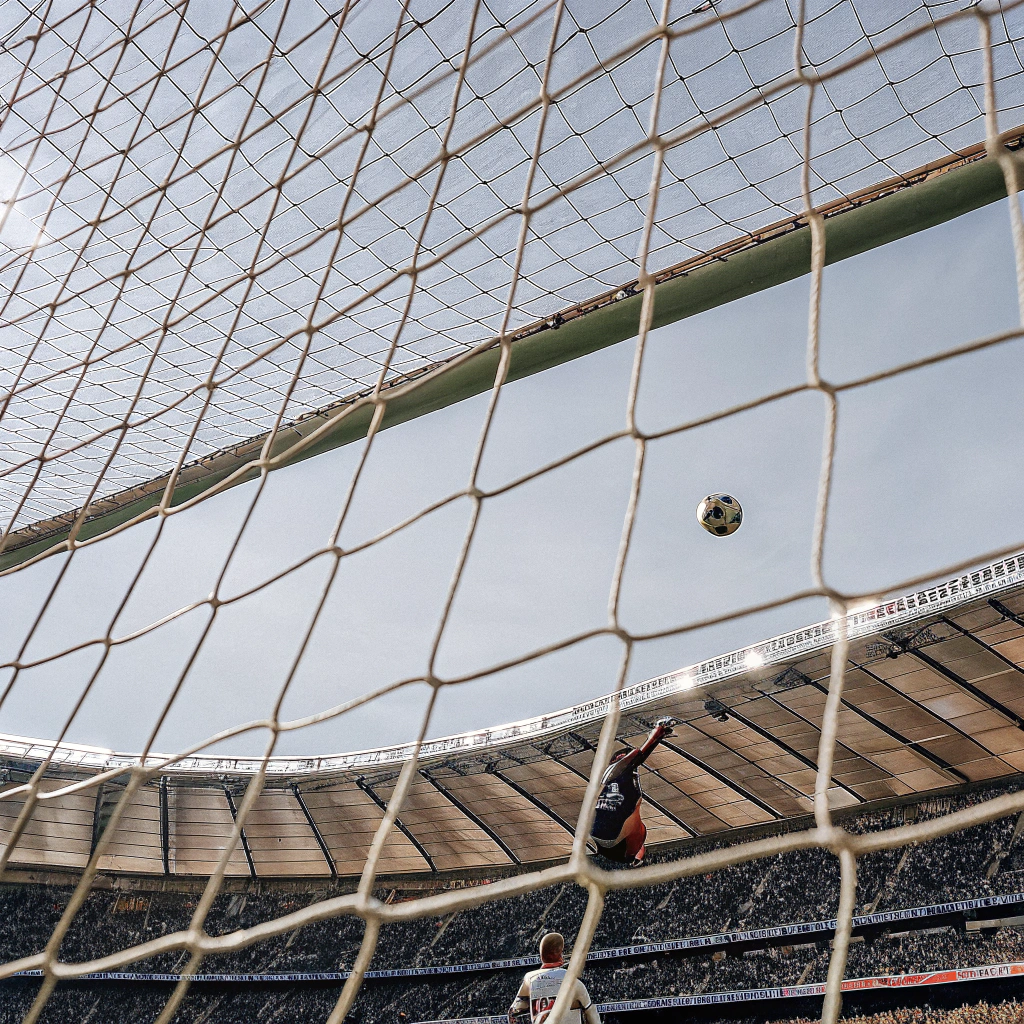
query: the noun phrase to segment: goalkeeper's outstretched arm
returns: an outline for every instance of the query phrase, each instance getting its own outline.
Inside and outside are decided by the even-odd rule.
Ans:
[[[611,764],[605,776],[604,782],[611,782],[626,772],[632,770],[642,764],[664,738],[673,735],[673,727],[677,722],[671,718],[663,718],[657,722],[642,746],[631,751],[623,757]]]

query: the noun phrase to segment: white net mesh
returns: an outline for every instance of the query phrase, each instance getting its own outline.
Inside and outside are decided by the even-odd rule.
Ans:
[[[66,734],[111,651],[158,626],[123,634],[118,619],[170,519],[190,506],[171,499],[191,466],[253,437],[244,465],[200,493],[208,498],[255,468],[260,477],[218,579],[222,582],[294,420],[323,407],[322,432],[360,411],[370,416],[359,459],[330,535],[286,574],[319,557],[331,566],[271,715],[229,731],[265,734],[265,757],[237,805],[232,835],[195,910],[192,927],[90,963],[63,964],[57,955],[127,805],[177,760],[150,757],[154,738],[179,696],[209,629],[194,644],[47,948],[0,971],[42,968],[44,979],[27,1021],[35,1021],[59,980],[177,949],[189,958],[158,1023],[170,1021],[203,959],[328,916],[359,915],[366,927],[355,969],[329,1020],[340,1023],[351,1006],[383,925],[572,880],[589,890],[589,906],[574,948],[568,977],[579,976],[608,889],[641,886],[785,851],[824,846],[842,865],[842,895],[823,1020],[836,1019],[852,918],[858,854],[938,835],[1024,809],[1024,796],[1008,795],[920,825],[859,837],[833,826],[828,799],[847,649],[841,625],[821,730],[812,829],[628,872],[603,872],[588,860],[585,841],[619,721],[617,707],[606,717],[567,863],[486,886],[386,907],[372,896],[380,856],[417,775],[417,751],[402,766],[356,891],[248,930],[212,938],[202,931],[282,733],[307,727],[417,681],[441,688],[495,673],[502,664],[460,679],[440,679],[434,663],[488,494],[478,488],[478,471],[519,333],[598,293],[633,283],[642,296],[634,367],[622,431],[635,445],[634,474],[603,629],[621,643],[621,688],[637,636],[619,620],[619,597],[650,440],[634,418],[659,274],[776,224],[809,224],[812,243],[806,385],[828,404],[811,561],[814,587],[773,600],[773,607],[814,595],[827,598],[838,621],[864,595],[840,593],[822,571],[840,397],[845,391],[1019,337],[1011,330],[861,379],[832,383],[819,373],[820,294],[827,249],[823,207],[983,144],[1004,172],[1020,282],[1024,280],[1024,237],[1016,194],[1018,158],[1007,147],[1024,101],[1020,4],[924,5],[726,3],[654,9],[645,3],[345,3],[339,9],[275,0],[245,6],[42,2],[32,7],[6,0],[0,71],[6,103],[2,125],[3,403],[0,407],[4,540],[10,551],[41,536],[55,539],[31,557],[69,553],[8,668],[5,700],[30,664],[24,652],[80,547],[80,532],[106,496],[158,480],[159,504],[107,530],[153,515],[160,523],[114,617],[91,643],[104,651],[63,729]],[[390,402],[458,369],[466,356],[488,349],[499,359],[466,488],[473,510],[423,672],[302,720],[282,721],[280,710],[346,556],[337,541]],[[30,781],[2,793],[22,804],[0,864],[5,870],[39,804],[125,774],[125,766],[58,789],[43,784],[48,756]],[[895,591],[1007,553],[1011,546],[890,583]],[[280,573],[238,595],[212,590],[209,620],[281,577]],[[513,488],[583,457],[581,449],[506,486]],[[507,663],[523,663],[585,639],[572,635]],[[780,396],[776,391],[713,414],[720,419]],[[708,416],[658,433],[683,433]],[[688,621],[658,635],[700,628]]]

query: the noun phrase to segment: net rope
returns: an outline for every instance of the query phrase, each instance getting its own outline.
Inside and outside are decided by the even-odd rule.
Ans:
[[[390,33],[361,52],[345,32],[362,5],[349,0],[300,40],[328,35],[310,82],[287,107],[295,117],[277,173],[258,187],[266,205],[246,265],[212,283],[193,273],[208,259],[202,243],[239,212],[231,206],[231,169],[249,161],[243,145],[283,116],[261,104],[261,91],[281,62],[290,0],[232,8],[229,21],[186,58],[187,3],[133,6],[118,23],[103,4],[64,5],[45,0],[6,33],[1,53],[18,68],[0,137],[18,120],[18,100],[53,94],[48,111],[20,141],[22,175],[4,209],[0,234],[28,198],[45,204],[35,240],[0,263],[0,277],[13,282],[0,316],[28,339],[0,412],[0,426],[33,445],[3,470],[7,539],[24,518],[82,506],[63,549],[66,556],[9,669],[0,707],[27,670],[95,645],[103,650],[58,738],[29,782],[0,793],[0,800],[24,800],[0,863],[0,879],[39,805],[127,774],[123,766],[53,790],[41,782],[112,651],[203,605],[209,613],[45,950],[0,966],[0,977],[38,968],[44,977],[25,1022],[36,1022],[58,982],[176,949],[189,958],[156,1024],[171,1021],[203,960],[327,918],[354,914],[366,923],[359,954],[328,1021],[340,1024],[352,1007],[383,925],[448,912],[570,881],[588,890],[588,904],[551,1022],[559,1024],[585,961],[608,891],[651,885],[797,849],[823,848],[837,855],[842,873],[839,910],[822,1020],[836,1021],[852,921],[859,855],[936,837],[1024,810],[1024,792],[1000,796],[960,811],[887,831],[854,836],[833,823],[828,798],[848,648],[844,616],[858,602],[880,595],[843,593],[828,582],[824,561],[840,399],[845,392],[1018,339],[1024,328],[985,337],[857,379],[830,382],[819,367],[820,310],[827,241],[821,203],[836,182],[815,170],[825,153],[813,146],[823,124],[816,103],[843,74],[923,39],[971,30],[978,41],[965,50],[980,67],[985,147],[1005,175],[1022,313],[1024,309],[1024,235],[1018,199],[1019,156],[1007,149],[998,116],[999,60],[1017,59],[1008,24],[1021,3],[924,12],[924,20],[865,35],[867,48],[812,61],[807,36],[825,22],[801,1],[779,36],[792,43],[789,71],[682,128],[662,120],[675,45],[711,25],[727,28],[768,5],[758,0],[725,11],[710,3],[674,17],[666,0],[649,28],[556,87],[555,68],[571,12],[558,0],[500,20],[483,0],[469,4],[461,48],[403,93],[390,80],[409,73],[401,46],[422,27],[410,0],[400,4]],[[615,694],[624,686],[634,645],[809,598],[825,596],[839,625],[818,748],[813,827],[628,871],[603,871],[587,858],[586,837],[620,722],[617,698],[605,717],[567,863],[479,886],[386,906],[374,896],[378,862],[413,782],[438,693],[605,634],[622,644]],[[804,99],[798,159],[800,209],[812,238],[805,382],[648,434],[635,419],[645,348],[654,317],[656,275],[680,242],[707,249],[709,234],[666,242],[659,206],[678,179],[668,166],[673,150],[791,93]],[[653,632],[631,632],[619,619],[619,600],[650,443],[808,390],[821,394],[826,412],[811,559],[813,586],[755,606]],[[490,491],[479,487],[478,474],[509,369],[517,327],[583,293],[537,288],[538,273],[526,271],[532,244],[547,235],[546,211],[639,157],[649,163],[648,182],[632,209],[642,215],[632,267],[643,296],[623,428]],[[212,937],[203,930],[281,734],[320,723],[416,682],[433,688],[412,756],[404,763],[354,891],[255,926]],[[633,476],[609,593],[607,623],[473,673],[442,679],[435,662],[485,502],[625,437],[634,444]],[[233,831],[195,909],[190,927],[86,963],[61,962],[59,949],[96,876],[99,863],[132,797],[178,759],[243,732],[266,734],[264,754],[235,813]],[[454,501],[468,498],[473,507],[423,672],[298,720],[281,720],[282,706],[344,561]],[[270,454],[296,408],[315,407],[310,381],[320,373],[321,341],[334,325],[354,323],[377,340],[349,381],[368,390],[320,428],[369,406],[373,416],[334,525],[324,546],[241,593],[221,596],[224,580],[279,457]],[[390,401],[496,343],[498,364],[466,486],[348,550],[338,541]],[[269,717],[239,725],[167,758],[152,755],[152,748],[220,612],[317,559],[331,567]],[[171,517],[194,504],[171,505],[175,479],[197,448],[265,428],[255,485],[210,597],[126,635],[117,624]],[[33,661],[24,656],[82,543],[76,539],[90,501],[113,486],[165,469],[169,452],[174,465],[157,508],[155,532],[104,634]],[[445,183],[491,128],[463,140],[458,130],[474,66],[510,40],[522,47],[528,30],[542,33],[538,94],[498,122],[529,121],[532,132],[517,202],[438,244],[430,225],[451,212]],[[379,203],[358,193],[359,174],[394,143],[378,137],[389,118],[440,85],[448,98],[436,134],[441,146],[417,171],[423,198],[406,263],[359,280],[360,294],[340,299],[331,279],[355,229]],[[609,157],[589,150],[594,165],[556,186],[543,165],[545,139],[563,96],[648,47],[655,56],[649,108],[643,136]],[[208,107],[241,87],[251,96],[231,139],[194,161],[183,143],[155,185],[127,202],[115,190],[130,153],[170,127],[152,128],[161,90],[181,62],[206,59],[195,101],[175,122],[186,141]],[[446,334],[440,349],[416,348],[426,316],[416,305],[437,284],[430,272],[506,225],[515,226],[500,304],[468,332]],[[106,93],[137,49],[133,40],[155,26],[169,35],[132,90],[137,116],[120,147],[99,161],[114,184],[97,188],[96,212],[75,228],[48,227],[61,195],[91,178],[85,138],[118,135],[103,119],[115,106]],[[273,271],[323,242],[328,253],[304,302],[303,326],[246,346],[235,343]],[[299,207],[287,187],[335,150],[351,143],[353,152],[334,224],[282,247],[272,228]],[[146,241],[177,230],[182,272],[145,330],[129,337],[114,315],[133,278],[160,262]],[[74,71],[109,63],[79,120],[87,131],[52,190],[38,183],[36,161],[45,162],[70,100],[61,95]],[[380,72],[363,119],[324,145],[306,137],[319,131],[318,101],[369,62]],[[175,393],[159,370],[183,325],[192,322],[222,337]],[[143,226],[117,272],[105,275],[89,247],[130,208]],[[224,168],[201,223],[181,224],[182,183],[220,158]],[[123,372],[125,406],[107,425],[90,376],[98,367]],[[230,72],[229,45],[241,28],[252,28],[265,45],[264,58],[239,79]],[[890,584],[892,593],[1018,550],[1018,543]],[[234,383],[261,382],[260,401],[216,406]],[[59,353],[54,336],[70,330],[95,335],[83,351]],[[370,330],[355,314],[387,307],[391,318]],[[606,273],[624,275],[623,260],[579,278],[585,288]],[[74,313],[102,306],[100,322],[74,328]],[[33,281],[53,282],[45,302],[31,299]],[[59,245],[70,255],[50,274],[49,249]],[[949,57],[959,95],[975,96]],[[761,223],[777,202],[762,191]],[[30,411],[56,408],[41,428]],[[158,442],[147,460],[139,436]],[[903,105],[903,114],[917,124],[922,114]],[[721,226],[742,231],[739,217]]]

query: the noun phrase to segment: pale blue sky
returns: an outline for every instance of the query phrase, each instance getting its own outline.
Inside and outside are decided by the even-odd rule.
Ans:
[[[1022,538],[1021,345],[1015,342],[843,395],[827,556],[827,576],[839,588],[873,589]],[[634,631],[660,630],[809,586],[810,541],[821,448],[823,399],[810,393],[651,444],[622,600],[622,620]],[[472,671],[606,621],[607,594],[632,470],[632,443],[623,440],[487,503],[436,666],[443,676]],[[821,368],[833,381],[855,377],[1012,326],[1018,318],[1006,204],[999,204],[826,270]],[[469,502],[461,501],[344,563],[286,702],[286,716],[310,713],[392,680],[421,673],[467,521]],[[805,278],[659,330],[650,339],[640,397],[640,424],[648,430],[803,380],[808,284]],[[329,566],[325,558],[221,613],[155,746],[172,751],[236,722],[266,714],[288,668]],[[493,486],[623,425],[633,341],[505,387],[482,468],[481,486]],[[487,403],[481,396],[379,435],[341,540],[350,546],[464,484]],[[358,455],[352,446],[273,474],[226,578],[226,595],[264,579],[325,542]],[[431,731],[436,736],[553,710],[608,691],[614,683],[622,645],[606,637],[441,694]],[[205,607],[115,650],[68,734],[79,742],[138,749],[209,614]],[[114,634],[122,635],[208,594],[254,490],[250,483],[173,517]],[[79,552],[27,654],[37,657],[102,634],[156,528],[147,524]],[[824,617],[823,603],[809,600],[711,629],[636,647],[628,678],[640,680]],[[0,712],[0,731],[49,737],[57,732],[99,658],[96,647],[23,674]],[[413,736],[423,712],[427,688],[418,685],[326,725],[282,739],[281,753],[332,752],[400,742]],[[0,581],[0,659],[14,653],[61,563],[55,558]],[[693,510],[704,494],[722,489],[739,495],[746,513],[743,528],[730,539],[714,539],[698,529]],[[237,752],[254,752],[262,743],[232,743]]]

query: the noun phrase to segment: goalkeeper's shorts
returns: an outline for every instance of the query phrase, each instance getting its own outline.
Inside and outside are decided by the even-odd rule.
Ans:
[[[613,843],[593,837],[601,855],[618,863],[629,863],[642,858],[647,832],[646,826],[639,820],[637,828],[631,831],[629,835],[618,841]]]

